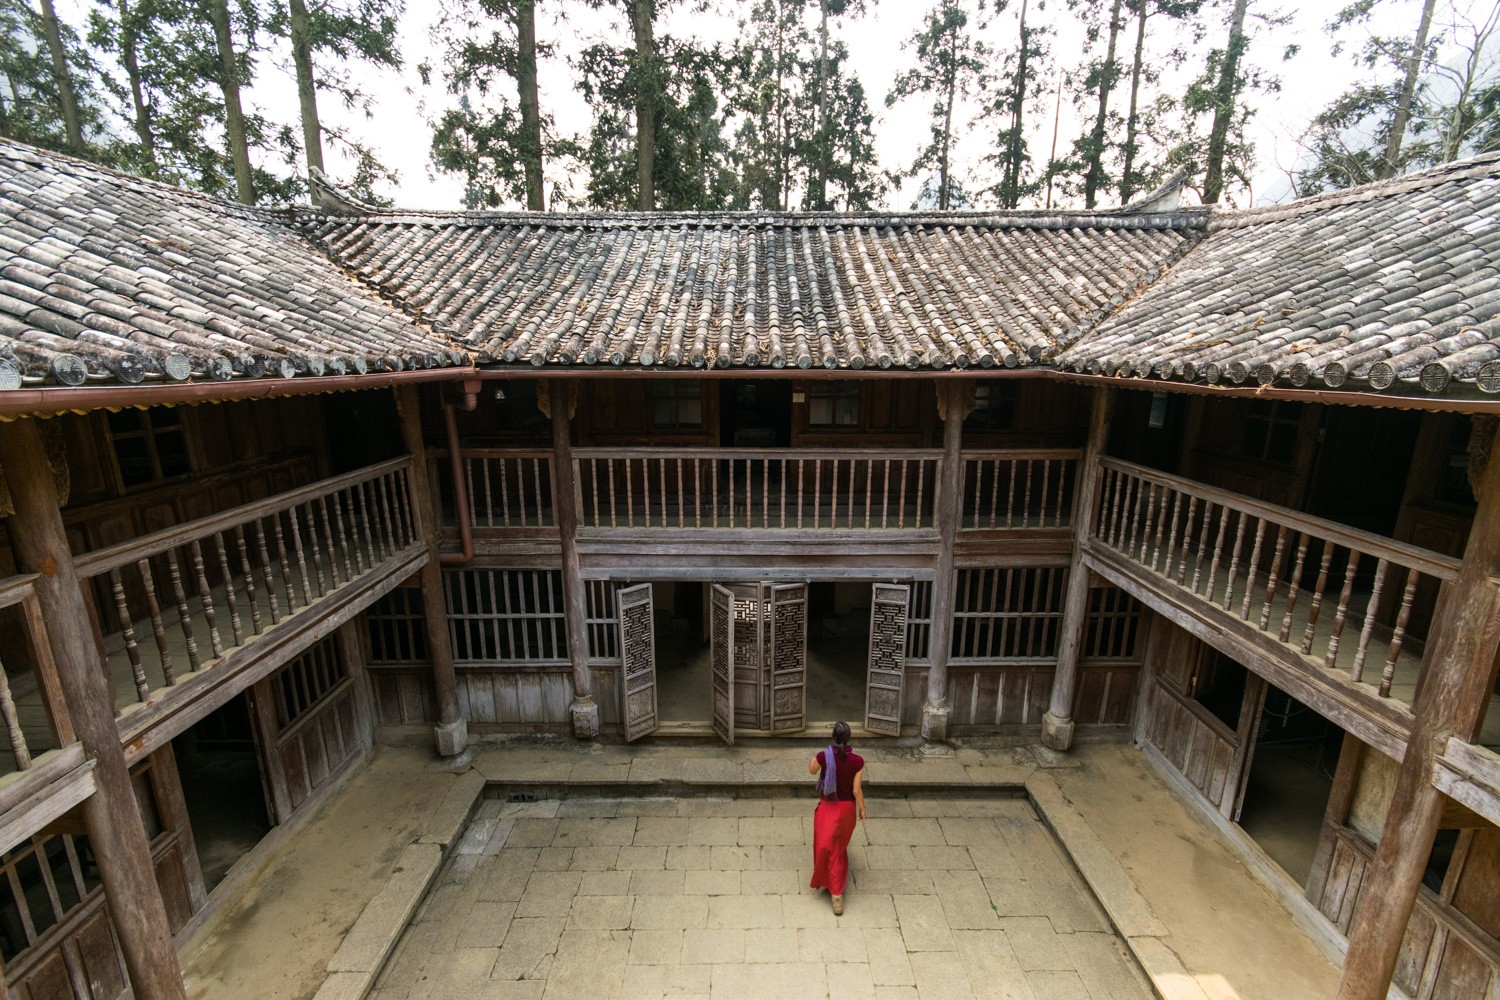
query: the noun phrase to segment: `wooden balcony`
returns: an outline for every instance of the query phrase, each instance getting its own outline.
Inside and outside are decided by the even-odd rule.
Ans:
[[[1458,573],[1456,559],[1125,462],[1102,459],[1098,511],[1085,545],[1090,566],[1115,583],[1144,594],[1155,609],[1212,644],[1233,643],[1237,658],[1252,664],[1276,685],[1365,740],[1399,757],[1412,723],[1411,705],[1421,679],[1426,624]],[[1493,724],[1500,727],[1500,712],[1492,712]]]
[[[6,636],[0,654],[0,723],[6,748],[0,756],[0,844],[12,844],[36,831],[86,798],[93,791],[92,762],[87,760],[72,730],[34,592],[35,574],[0,579],[0,614],[5,622]]]
[[[422,565],[426,551],[414,536],[407,459],[402,457],[83,555],[77,561],[80,577],[92,584],[96,616],[130,758],[147,753],[203,714],[325,636]],[[170,717],[179,720],[169,731],[157,725]]]

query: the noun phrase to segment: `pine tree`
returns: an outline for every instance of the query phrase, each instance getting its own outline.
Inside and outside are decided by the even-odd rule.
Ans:
[[[984,112],[984,120],[999,123],[994,149],[984,160],[998,169],[999,181],[989,189],[1003,208],[1015,209],[1023,199],[1036,192],[1040,182],[1027,178],[1027,169],[1032,160],[1027,141],[1027,114],[1040,102],[1045,102],[1043,82],[1048,72],[1048,50],[1046,41],[1051,32],[1049,26],[1038,24],[1036,15],[1044,12],[1045,4],[1039,1],[1033,10],[1027,0],[1020,0],[1016,48],[1006,51],[999,73],[989,87],[992,97]]]
[[[955,112],[960,103],[978,94],[985,81],[982,72],[991,53],[978,36],[983,27],[961,0],[940,0],[928,13],[923,25],[906,44],[916,50],[918,65],[897,76],[886,105],[913,95],[932,95],[931,138],[905,173],[913,177],[924,171],[935,171],[935,176],[925,181],[919,200],[929,197],[940,211],[960,207],[968,202],[962,183],[953,175],[952,162]]]
[[[497,206],[514,199],[533,211],[546,210],[545,180],[547,162],[553,157],[573,155],[576,145],[555,135],[551,118],[541,111],[537,78],[538,59],[552,56],[554,47],[535,39],[535,0],[468,0],[448,8],[437,32],[444,51],[442,74],[447,92],[459,98],[456,106],[443,111],[435,123],[431,148],[434,165],[440,170],[466,177],[466,207]],[[425,65],[419,69],[430,80],[433,68]]]
[[[1153,18],[1169,18],[1167,29],[1174,40],[1181,38],[1183,28],[1189,26],[1202,5],[1202,0],[1127,0],[1127,8],[1135,23],[1134,50],[1130,74],[1129,108],[1125,120],[1124,140],[1121,146],[1123,162],[1119,179],[1120,203],[1125,206],[1138,191],[1149,189],[1165,172],[1164,163],[1146,164],[1142,139],[1154,130],[1155,119],[1173,109],[1175,102],[1169,95],[1162,94],[1154,101],[1142,102],[1142,85],[1153,86],[1159,83],[1163,67],[1180,67],[1187,54],[1180,44],[1174,45],[1146,60],[1148,24]]]
[[[371,149],[342,130],[327,129],[318,112],[319,91],[332,91],[347,107],[363,109],[367,118],[371,116],[370,101],[350,67],[351,61],[398,70],[402,61],[396,46],[397,22],[403,8],[401,0],[357,0],[353,4],[299,0],[286,0],[276,6],[270,27],[289,39],[298,89],[303,151],[307,167],[324,171],[324,137],[341,147],[355,161],[355,182],[351,187],[362,197],[370,198],[371,181],[377,178],[394,180],[394,174],[378,162]]]
[[[36,145],[111,164],[115,162],[119,150],[105,128],[104,108],[91,82],[99,76],[91,54],[73,28],[57,19],[50,1],[40,11],[23,0],[0,0],[0,135]]]

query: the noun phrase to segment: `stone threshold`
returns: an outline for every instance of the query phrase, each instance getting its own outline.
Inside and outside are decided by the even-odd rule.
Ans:
[[[806,782],[690,782],[680,781],[630,782],[489,781],[473,769],[458,778],[416,842],[406,847],[379,893],[367,904],[327,967],[328,976],[314,1000],[361,1000],[370,992],[407,926],[482,801],[499,799],[514,802],[583,797],[726,796],[741,798],[799,798],[809,794]],[[1044,768],[1035,772],[1022,783],[883,783],[867,792],[869,798],[927,797],[932,798],[1027,798],[1095,897],[1119,937],[1162,1000],[1211,1000],[1165,939],[1171,935],[1115,856]]]

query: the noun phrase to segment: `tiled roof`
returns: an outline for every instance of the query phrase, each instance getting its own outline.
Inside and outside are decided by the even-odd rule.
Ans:
[[[68,158],[0,141],[0,386],[156,382],[356,373],[468,363],[461,350],[345,276],[291,227],[286,213],[246,207],[111,172]]]
[[[1268,208],[1213,215],[1203,241],[1162,279],[1057,358],[1058,367],[1073,371],[1230,384],[1257,383],[1430,394],[1468,390],[1500,391],[1500,156],[1489,156],[1386,182]]]
[[[1247,212],[773,215],[405,213],[346,205],[347,214],[249,208],[105,170],[67,157],[0,141],[0,387],[287,377],[486,364],[615,369],[946,368],[1047,367],[1091,375],[1456,396],[1500,389],[1500,155],[1474,160],[1377,185]]]
[[[528,362],[534,365],[765,368],[1012,367],[1043,362],[1154,279],[1195,242],[1203,216],[1184,213],[1150,216],[1026,214],[1003,216],[951,213],[918,216],[752,215],[423,215],[375,213],[355,217],[315,216],[304,227],[338,261],[435,329],[466,340],[481,362]]]

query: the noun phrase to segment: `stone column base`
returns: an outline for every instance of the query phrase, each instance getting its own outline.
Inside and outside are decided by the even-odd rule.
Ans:
[[[1044,713],[1042,724],[1042,732],[1041,741],[1044,746],[1052,750],[1062,752],[1070,749],[1073,739],[1075,724],[1071,718],[1061,718],[1049,712]]]
[[[600,733],[600,708],[593,698],[591,696],[577,699],[570,706],[573,735],[579,739],[596,739]]]
[[[941,706],[928,703],[923,705],[921,725],[921,735],[924,740],[939,742],[945,741],[948,737],[950,710],[949,706]]]
[[[441,724],[434,727],[434,735],[437,751],[443,758],[452,758],[462,754],[466,747],[468,738],[467,723],[466,719],[461,718],[451,723]]]

